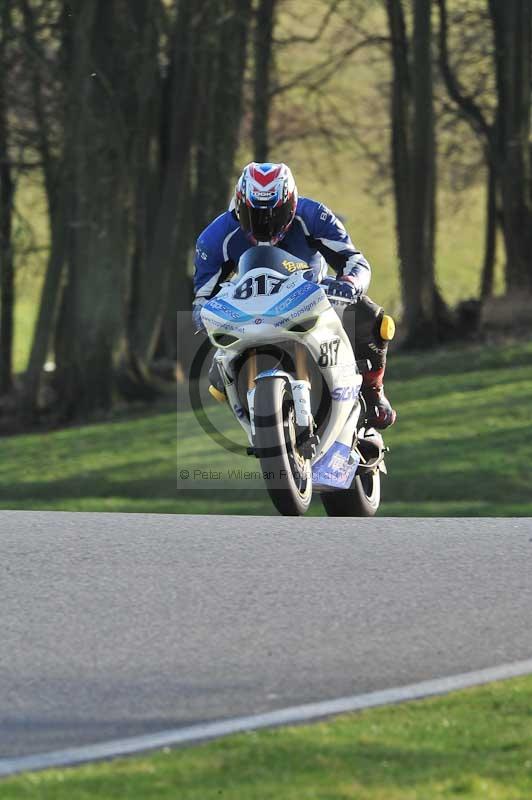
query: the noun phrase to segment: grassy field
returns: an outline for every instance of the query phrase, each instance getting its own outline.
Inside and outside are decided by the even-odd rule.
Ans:
[[[532,417],[532,342],[502,346],[472,346],[416,356],[391,356],[388,389],[399,415],[397,425],[387,433],[389,475],[384,481],[381,515],[452,516],[532,515]],[[230,453],[207,436],[191,412],[175,413],[175,403],[145,415],[115,415],[112,419],[81,427],[2,439],[0,469],[0,508],[140,512],[269,514],[274,512],[260,479],[227,476],[228,468],[258,469],[255,459]],[[207,401],[206,413],[218,430],[244,445],[244,437],[226,407]],[[195,475],[195,471],[209,469],[222,473],[219,479]],[[314,515],[323,513],[318,497],[310,510]],[[191,476],[186,480],[176,478],[179,471],[187,469]]]
[[[23,775],[0,783],[1,800],[32,798],[43,800],[146,800],[219,800],[349,800],[437,800],[443,798],[461,798],[465,800],[530,800],[532,793],[532,678],[522,678],[403,706],[376,709],[314,725],[239,735],[187,750],[166,750],[153,755],[78,768]]]

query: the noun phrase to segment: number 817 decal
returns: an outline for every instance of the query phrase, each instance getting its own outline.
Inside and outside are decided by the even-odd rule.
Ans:
[[[338,337],[321,343],[320,348],[320,355],[318,361],[319,366],[323,368],[329,367],[337,365],[340,340]]]
[[[278,293],[281,286],[285,283],[287,279],[279,278],[263,274],[254,277],[250,277],[238,285],[234,293],[234,298],[240,300],[247,299],[252,296],[267,295],[273,295]]]

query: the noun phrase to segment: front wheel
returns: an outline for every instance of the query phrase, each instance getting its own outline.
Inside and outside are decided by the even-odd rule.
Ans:
[[[380,470],[377,470],[356,475],[349,489],[325,492],[321,496],[322,502],[328,516],[361,517],[373,517],[379,508],[380,500]]]
[[[267,490],[276,508],[282,515],[297,516],[304,514],[310,505],[312,494],[312,474],[309,461],[300,454],[296,440],[296,426],[294,405],[289,383],[282,377],[268,377],[257,381],[254,402],[255,434],[255,449],[259,458]]]

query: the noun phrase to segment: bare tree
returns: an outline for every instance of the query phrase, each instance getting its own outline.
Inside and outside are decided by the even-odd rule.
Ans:
[[[529,0],[489,0],[489,8],[492,21],[495,43],[495,62],[498,108],[498,121],[495,147],[499,181],[501,185],[503,225],[507,259],[506,281],[508,291],[532,290],[532,163],[530,143],[531,131],[532,41],[532,7]]]
[[[436,0],[439,10],[440,21],[439,30],[439,64],[444,83],[449,96],[474,133],[481,146],[486,166],[486,199],[484,256],[481,273],[480,298],[485,301],[493,293],[498,221],[499,171],[497,163],[497,149],[496,144],[498,136],[499,114],[495,113],[491,122],[486,111],[479,103],[472,91],[466,92],[459,80],[451,62],[449,50],[449,31],[447,0]]]
[[[145,262],[140,275],[140,285],[137,291],[141,307],[135,315],[134,324],[133,349],[141,360],[149,362],[155,351],[160,334],[165,311],[171,271],[175,268],[177,250],[180,204],[186,198],[185,177],[191,152],[193,132],[193,116],[190,112],[197,89],[196,61],[198,44],[205,18],[206,0],[197,4],[179,3],[171,44],[167,91],[168,104],[165,155],[158,200]]]
[[[67,216],[72,200],[72,176],[70,170],[72,161],[67,152],[72,140],[67,134],[67,96],[66,87],[72,63],[72,53],[69,10],[67,3],[60,6],[51,22],[58,35],[56,61],[51,63],[39,34],[52,38],[51,30],[41,20],[46,4],[35,5],[26,0],[21,0],[23,27],[24,62],[29,79],[29,96],[31,100],[34,147],[39,155],[47,201],[48,218],[50,230],[50,247],[37,319],[34,331],[24,383],[22,402],[25,415],[31,416],[37,407],[43,367],[50,350],[62,294],[66,257],[68,222]]]
[[[15,289],[14,278],[14,263],[12,239],[12,225],[14,190],[14,184],[11,165],[7,100],[7,89],[11,72],[8,52],[12,31],[12,13],[11,0],[3,0],[0,18],[0,394],[8,393],[12,389],[13,371],[13,340]]]
[[[448,9],[446,0],[437,0],[440,14],[439,57],[441,71],[449,96],[476,135],[480,143],[487,167],[486,218],[485,254],[482,273],[481,296],[484,300],[493,292],[493,285],[497,229],[500,223],[503,231],[506,254],[506,287],[509,292],[532,288],[532,170],[529,141],[531,129],[530,118],[531,100],[530,96],[532,47],[532,11],[529,3],[516,0],[507,3],[496,0],[490,0],[481,11],[487,17],[491,39],[489,46],[489,65],[494,77],[494,87],[489,86],[482,91],[475,91],[470,84],[466,92],[453,65],[449,45]]]
[[[437,339],[437,321],[435,313],[435,273],[434,269],[436,172],[432,61],[432,0],[414,0],[413,61],[412,79],[413,123],[411,160],[412,165],[411,220],[409,231],[411,236],[410,255],[411,262],[408,266],[404,265],[405,295],[405,315],[409,338],[415,344],[418,340],[431,342]]]
[[[112,406],[116,361],[124,345],[129,247],[130,243],[128,217],[130,210],[127,152],[127,132],[122,103],[127,94],[129,76],[124,63],[124,50],[116,45],[122,42],[120,27],[126,19],[120,2],[100,0],[73,11],[72,44],[73,62],[69,87],[69,105],[68,134],[73,143],[68,152],[72,179],[72,202],[69,210],[68,261],[67,281],[56,340],[57,389],[64,416],[83,415]]]
[[[434,262],[435,224],[435,197],[436,175],[432,63],[432,25],[430,0],[415,0],[413,31],[411,42],[408,35],[402,0],[387,0],[386,6],[391,40],[392,78],[391,111],[392,133],[392,165],[394,184],[397,234],[403,303],[403,324],[406,331],[406,344],[414,346],[430,346],[444,335],[448,322],[445,306],[436,288]]]
[[[271,87],[271,74],[273,50],[273,39],[276,5],[276,0],[260,0],[255,14],[254,31],[254,46],[253,107],[252,128],[253,156],[256,161],[267,161],[269,149],[269,118]]]

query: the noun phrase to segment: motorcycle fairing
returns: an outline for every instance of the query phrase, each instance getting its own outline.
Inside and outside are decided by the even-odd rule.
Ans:
[[[360,462],[360,454],[352,448],[356,435],[356,430],[360,412],[360,406],[358,402],[353,408],[349,417],[341,431],[337,434],[337,438],[331,445],[326,452],[322,453],[312,465],[313,475],[313,485],[318,490],[322,487],[342,489],[349,488],[353,480]]]
[[[203,313],[210,313],[226,321],[240,323],[248,322],[257,317],[275,318],[294,309],[313,294],[322,291],[318,285],[304,280],[287,295],[266,310],[258,310],[255,314],[248,314],[222,298],[216,297],[206,303],[203,308]],[[262,274],[266,274],[266,270],[256,270]]]
[[[361,383],[352,348],[338,315],[322,287],[310,281],[299,271],[285,278],[274,300],[270,294],[238,298],[238,290],[244,281],[261,274],[279,278],[281,273],[267,267],[256,267],[233,282],[224,283],[216,297],[203,306],[202,316],[211,339],[218,332],[230,331],[239,334],[236,341],[217,350],[216,358],[222,368],[229,405],[253,445],[253,422],[242,412],[244,398],[239,397],[232,363],[243,352],[249,349],[292,339],[306,347],[311,358],[321,373],[330,393],[330,412],[325,426],[320,432],[320,446],[312,462],[326,466],[327,482],[317,482],[317,486],[343,488],[348,480],[350,485],[354,472],[346,462],[351,457],[351,448],[360,411],[358,396]],[[324,344],[332,340],[337,343],[336,360],[325,363],[320,362]],[[306,333],[295,333],[290,330],[296,323],[316,319],[316,324]],[[349,449],[344,465],[340,466],[340,456],[347,454]],[[296,376],[288,376],[292,385]],[[253,416],[252,401],[250,411]]]

